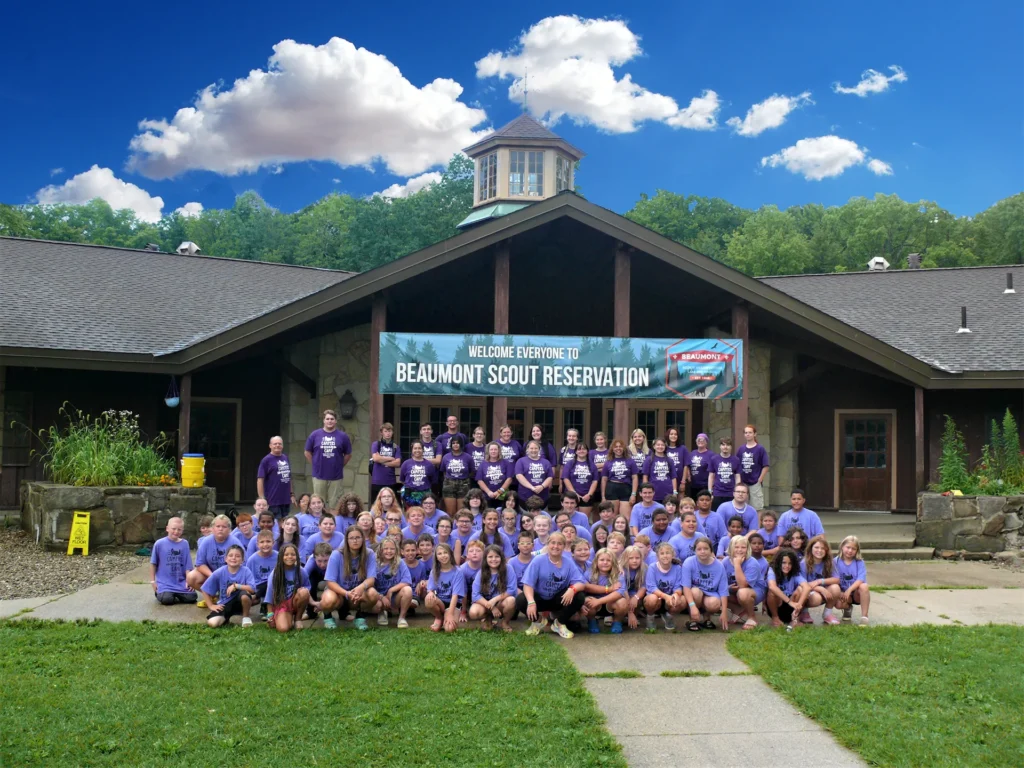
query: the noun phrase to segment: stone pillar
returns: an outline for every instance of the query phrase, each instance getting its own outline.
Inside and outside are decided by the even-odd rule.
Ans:
[[[750,384],[747,374],[749,369],[749,359],[752,353],[749,341],[749,316],[746,304],[738,303],[732,307],[732,337],[741,341],[742,353],[742,361],[741,374],[743,385],[743,397],[732,401],[732,421],[731,426],[734,454],[744,442],[743,431],[745,426],[748,422],[748,395]]]
[[[630,252],[624,244],[618,242],[614,258],[613,335],[618,338],[629,337],[630,331]],[[614,434],[611,438],[629,439],[629,400],[624,398],[614,399]]]
[[[510,257],[508,241],[504,241],[497,246],[494,261],[494,334],[509,334],[510,272]],[[498,428],[507,422],[508,398],[496,396],[492,398],[492,408],[491,415],[492,431],[491,438],[496,440]]]

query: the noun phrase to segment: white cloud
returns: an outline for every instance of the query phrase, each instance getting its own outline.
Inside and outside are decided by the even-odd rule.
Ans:
[[[50,175],[51,177],[59,175],[64,173],[65,169],[62,167],[57,167],[50,170]]]
[[[864,164],[867,160],[869,170],[879,175],[888,175],[892,173],[891,165],[875,159],[868,160],[868,150],[852,141],[833,135],[819,137],[801,139],[792,146],[761,159],[761,167],[783,167],[793,173],[802,174],[807,180],[819,180],[840,175],[849,167]]]
[[[408,179],[405,184],[400,184],[396,183],[391,185],[386,189],[374,194],[387,198],[402,198],[410,196],[434,183],[440,182],[443,175],[439,172],[428,172],[418,176]]]
[[[336,184],[340,184],[341,183],[341,179],[339,178],[332,178],[332,183]]]
[[[814,104],[809,92],[804,92],[796,96],[786,96],[774,94],[763,101],[750,107],[746,115],[742,120],[737,117],[730,118],[725,122],[738,134],[744,136],[757,136],[769,129],[778,127],[784,123],[789,113],[796,109],[809,104]]]
[[[869,170],[877,175],[893,175],[893,170],[891,165],[878,159],[872,159],[868,161],[867,166]]]
[[[174,212],[186,218],[193,217],[198,217],[205,207],[199,202],[188,202],[174,211]]]
[[[337,36],[319,47],[285,39],[274,46],[267,70],[256,69],[224,91],[211,84],[200,92],[194,106],[180,109],[171,120],[144,120],[138,125],[143,131],[132,139],[129,166],[152,178],[166,178],[194,168],[232,175],[295,161],[324,160],[343,166],[368,166],[380,159],[392,173],[409,176],[447,162],[456,151],[481,139],[487,132],[472,129],[486,119],[486,114],[459,101],[463,86],[450,79],[440,78],[417,88],[386,57],[355,46]]]
[[[552,125],[565,116],[580,124],[590,123],[603,130],[614,133],[633,132],[646,120],[662,121],[674,127],[709,130],[717,126],[718,96],[712,91],[706,91],[681,110],[673,97],[651,92],[634,82],[628,72],[617,78],[614,69],[641,55],[640,40],[622,20],[586,19],[575,16],[556,16],[543,19],[521,34],[517,47],[504,53],[492,52],[476,62],[477,78],[512,79],[507,94],[512,101],[522,104],[528,99],[529,110]]]
[[[154,196],[135,185],[117,178],[111,169],[94,165],[90,169],[73,177],[60,185],[49,185],[39,190],[36,195],[37,202],[41,204],[54,204],[58,203],[83,204],[97,198],[103,199],[115,210],[128,208],[134,211],[139,220],[150,223],[159,222],[164,203],[161,197]]]
[[[880,93],[885,91],[889,88],[891,83],[904,82],[908,79],[901,66],[893,65],[887,68],[894,73],[888,77],[883,73],[873,69],[868,69],[863,72],[857,85],[850,87],[844,87],[838,82],[833,83],[833,89],[836,93],[847,94],[853,94],[864,97],[872,93]]]

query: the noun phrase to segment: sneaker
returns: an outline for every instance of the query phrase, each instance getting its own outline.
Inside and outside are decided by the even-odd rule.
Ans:
[[[203,609],[207,608],[207,603],[203,600],[199,599],[201,600],[197,600],[196,604],[197,608]]]
[[[623,627],[621,622],[617,621],[613,621],[611,629],[611,634],[623,634]]]
[[[243,627],[252,627],[253,625],[252,619],[247,616],[242,618],[241,625]]]
[[[537,636],[542,631],[546,624],[541,622],[532,622],[529,627],[526,631],[525,634],[529,636]]]
[[[265,615],[264,620],[269,623],[273,621],[274,619],[274,615],[272,611],[268,611]]]
[[[646,617],[646,629],[651,631],[656,630],[655,616],[647,613]]]
[[[859,623],[860,626],[868,626],[870,623],[869,617],[865,616],[862,616]]]
[[[830,614],[824,618],[824,623],[827,625],[839,625],[842,623],[840,619],[836,618],[834,615]]]
[[[387,626],[389,619],[388,612],[383,610],[378,613],[377,618],[377,622],[378,626]]]
[[[675,631],[675,626],[674,617],[670,613],[666,612],[662,615],[664,626],[667,631]]]
[[[551,630],[564,639],[571,639],[574,637],[574,633],[565,626],[561,624],[556,620],[554,620],[551,625]]]
[[[847,608],[843,610],[842,621],[849,622],[852,618],[852,608]]]
[[[613,617],[609,616],[604,617],[604,622],[605,626],[609,626],[613,624]]]
[[[354,619],[354,627],[360,631],[364,631],[368,629],[367,623],[365,619],[360,617]]]
[[[813,620],[808,610],[804,610],[800,612],[798,619],[799,619],[800,623],[807,624],[813,624]]]
[[[397,620],[397,626],[399,629],[408,628],[409,624],[406,618],[402,617]]]
[[[330,630],[337,630],[337,625],[335,620],[333,617],[329,617],[324,619],[324,628]]]
[[[591,634],[596,634],[600,633],[600,622],[596,619],[590,619],[588,622],[588,629]]]

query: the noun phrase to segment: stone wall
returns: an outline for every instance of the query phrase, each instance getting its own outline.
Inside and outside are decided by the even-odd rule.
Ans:
[[[771,442],[770,458],[771,466],[768,477],[770,497],[776,507],[787,508],[792,489],[799,486],[798,458],[799,436],[799,410],[798,393],[794,391],[770,406]],[[771,389],[792,378],[797,372],[796,355],[772,347],[769,398]]]
[[[916,532],[916,546],[934,547],[939,550],[960,551],[971,553],[991,553],[1024,548],[1024,496],[1005,497],[993,496],[946,496],[935,493],[921,493],[918,497]]]
[[[349,420],[339,419],[339,427],[347,433],[353,445],[353,456],[346,468],[343,487],[367,498],[369,491],[368,460],[371,441],[369,420],[370,400],[370,332],[369,325],[362,325],[299,343],[288,350],[288,359],[317,382],[317,397],[313,399],[305,389],[285,377],[282,389],[282,429],[293,472],[293,488],[297,494],[312,491],[312,468],[303,457],[305,442],[309,434],[322,425],[322,414],[325,409],[339,410],[338,403],[346,390],[350,390],[357,401],[356,416]]]
[[[49,549],[67,550],[74,511],[90,512],[90,548],[149,544],[164,536],[168,519],[177,515],[185,519],[185,538],[194,539],[198,534],[198,521],[205,514],[215,514],[216,492],[213,487],[185,488],[179,486],[141,487],[80,487],[40,482],[24,482],[21,489],[21,524],[23,529]]]

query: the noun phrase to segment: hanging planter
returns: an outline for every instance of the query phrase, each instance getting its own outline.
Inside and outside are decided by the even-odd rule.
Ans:
[[[164,400],[166,405],[171,408],[177,407],[180,403],[180,396],[174,375],[172,376],[168,390]]]

